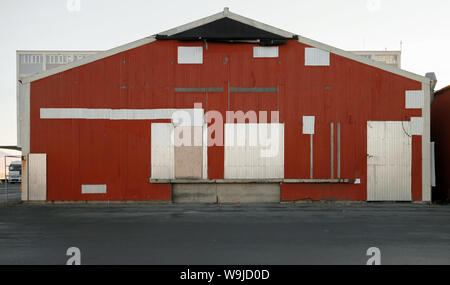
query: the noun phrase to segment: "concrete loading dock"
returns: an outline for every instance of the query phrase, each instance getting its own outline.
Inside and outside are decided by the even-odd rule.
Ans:
[[[259,202],[288,201],[306,199],[319,200],[324,199],[370,201],[431,201],[430,166],[430,79],[341,50],[267,25],[230,12],[225,11],[183,26],[28,77],[20,78],[19,111],[19,142],[25,157],[23,201],[173,201],[202,199],[206,201]]]

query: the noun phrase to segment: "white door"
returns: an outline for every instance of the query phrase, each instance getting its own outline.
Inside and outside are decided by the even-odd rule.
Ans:
[[[47,200],[46,193],[47,195],[47,169],[46,154],[29,154],[28,157],[28,201],[43,201]]]
[[[412,141],[411,137],[408,133],[409,127],[409,122],[381,122],[369,121],[367,124],[367,201],[411,201],[411,163]]]

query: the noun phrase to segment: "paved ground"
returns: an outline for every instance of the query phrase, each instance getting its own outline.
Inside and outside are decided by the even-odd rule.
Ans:
[[[0,206],[0,264],[64,264],[68,258],[64,255],[68,247],[75,246],[81,249],[81,263],[86,264],[365,264],[367,260],[366,251],[369,247],[380,247],[382,264],[450,264],[450,207],[407,204],[365,204],[254,205],[230,206],[210,205],[82,205],[28,205]]]
[[[20,185],[19,183],[12,183],[14,184],[8,183],[8,184],[0,182],[0,205],[6,201],[12,202],[21,200]]]

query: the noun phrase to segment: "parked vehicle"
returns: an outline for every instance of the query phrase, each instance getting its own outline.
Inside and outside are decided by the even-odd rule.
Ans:
[[[13,161],[9,166],[8,171],[9,169],[9,172],[7,176],[8,182],[15,183],[21,183],[22,180],[21,175],[22,169],[22,165],[21,161]]]

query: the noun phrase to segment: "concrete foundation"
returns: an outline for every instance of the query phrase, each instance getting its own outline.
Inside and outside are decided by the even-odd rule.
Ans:
[[[272,184],[172,184],[172,198],[174,203],[280,203],[280,186],[277,182]]]

